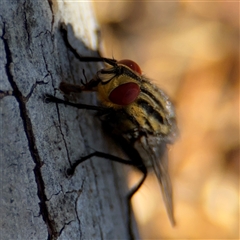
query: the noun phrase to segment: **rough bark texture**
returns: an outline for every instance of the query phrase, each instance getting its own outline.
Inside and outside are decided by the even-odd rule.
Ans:
[[[47,104],[43,102],[43,95],[47,93],[62,97],[57,88],[61,80],[80,84],[80,79],[84,79],[81,69],[85,69],[86,77],[90,79],[97,69],[97,64],[82,63],[78,62],[65,46],[59,30],[59,23],[63,22],[68,25],[69,39],[72,45],[83,55],[96,55],[97,45],[97,27],[93,17],[90,3],[69,3],[50,1],[37,1],[33,0],[21,1],[5,1],[1,1],[0,14],[0,50],[0,68],[1,74],[0,91],[12,91],[12,95],[1,93],[0,106],[0,136],[1,201],[0,224],[1,239],[128,239],[127,221],[125,200],[126,190],[125,184],[117,169],[121,165],[105,160],[93,158],[77,167],[75,174],[71,177],[66,177],[66,169],[76,160],[95,149],[106,152],[115,151],[101,131],[101,125],[92,112],[72,108],[56,104]],[[90,104],[97,104],[93,93],[73,100],[79,101]]]

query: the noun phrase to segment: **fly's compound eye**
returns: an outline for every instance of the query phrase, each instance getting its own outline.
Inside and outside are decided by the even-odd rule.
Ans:
[[[118,61],[118,63],[122,64],[128,67],[132,70],[136,72],[141,75],[142,73],[142,72],[138,64],[133,61],[128,59],[126,59]]]
[[[109,96],[109,100],[113,103],[124,106],[124,105],[128,105],[135,101],[135,100],[138,96],[140,92],[140,88],[139,88],[138,84],[132,82],[128,82],[130,83],[127,83],[120,85],[113,90],[110,94]]]

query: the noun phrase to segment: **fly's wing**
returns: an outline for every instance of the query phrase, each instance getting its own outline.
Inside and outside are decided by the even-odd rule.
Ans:
[[[148,168],[153,169],[156,175],[161,187],[163,198],[167,211],[170,220],[172,225],[175,225],[173,210],[172,189],[171,182],[168,172],[168,163],[167,148],[166,144],[162,138],[150,135],[146,135],[148,136],[143,136],[135,142],[134,146],[140,155],[144,163]]]

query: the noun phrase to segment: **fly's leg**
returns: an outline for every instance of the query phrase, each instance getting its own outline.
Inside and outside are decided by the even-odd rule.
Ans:
[[[59,86],[59,88],[64,94],[69,95],[71,94],[69,93],[79,93],[85,90],[83,89],[84,87],[79,85],[67,83],[68,82],[61,82]]]
[[[44,97],[44,101],[47,103],[51,103],[49,102],[63,104],[70,106],[75,107],[79,109],[86,109],[91,110],[102,111],[106,110],[106,108],[98,106],[84,104],[78,103],[74,103],[60,99],[52,95],[46,94]]]
[[[67,174],[69,175],[73,175],[75,170],[78,165],[91,158],[92,157],[97,157],[112,161],[124,164],[131,165],[132,167],[133,163],[131,160],[126,160],[110,154],[97,151],[94,152],[78,160],[67,170]]]
[[[147,169],[144,165],[138,166],[137,167],[134,163],[134,166],[138,168],[143,174],[143,175],[141,179],[138,184],[135,185],[130,191],[127,196],[128,210],[128,226],[130,239],[133,240],[135,239],[133,231],[132,218],[132,209],[131,200],[133,196],[140,188],[144,182],[147,176]]]
[[[71,45],[68,40],[66,26],[63,24],[61,24],[60,30],[62,34],[63,39],[65,43],[65,44],[70,50],[79,61],[86,62],[105,62],[113,66],[117,64],[117,61],[113,59],[101,57],[89,57],[81,56],[77,53],[76,49],[74,49]]]
[[[134,194],[137,192],[144,182],[147,176],[147,169],[144,165],[138,166],[140,165],[136,165],[136,163],[130,160],[126,160],[113,155],[97,151],[94,152],[78,160],[67,170],[67,174],[69,175],[73,175],[75,170],[78,165],[91,158],[92,157],[97,157],[108,160],[128,165],[133,166],[139,169],[143,174],[142,178],[137,185],[133,187],[127,195],[127,218],[128,216],[127,222],[128,226],[129,238],[130,240],[134,240],[135,239],[133,231],[132,218],[132,211],[131,200]]]

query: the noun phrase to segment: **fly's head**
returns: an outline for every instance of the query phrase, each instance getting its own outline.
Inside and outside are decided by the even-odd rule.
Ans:
[[[96,77],[99,79],[99,82],[97,90],[99,99],[102,104],[112,108],[118,109],[123,108],[133,103],[138,97],[140,93],[141,77],[141,70],[139,66],[134,62],[130,60],[125,59],[120,61],[115,61],[110,64],[103,69],[98,72]]]

